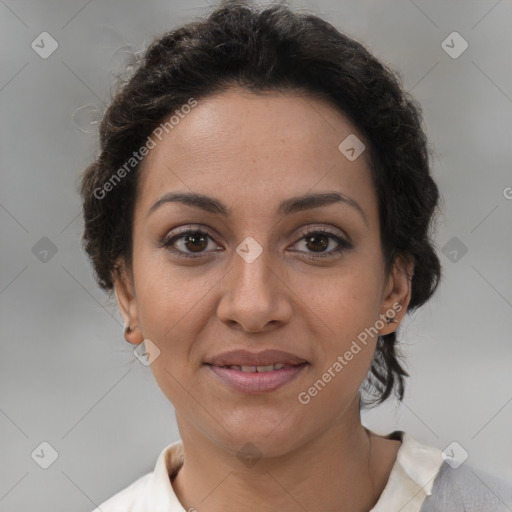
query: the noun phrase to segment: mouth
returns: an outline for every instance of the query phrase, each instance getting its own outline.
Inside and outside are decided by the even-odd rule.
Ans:
[[[217,366],[217,368],[224,368],[241,372],[248,373],[264,373],[278,370],[292,368],[300,365],[295,365],[279,363],[267,365],[257,365],[259,366],[251,365],[231,365]]]
[[[274,391],[286,385],[303,373],[311,363],[290,353],[274,350],[269,350],[259,353],[251,353],[247,351],[234,351],[217,356],[205,364],[217,379],[217,381],[240,393],[259,394]]]
[[[217,355],[206,361],[207,364],[218,367],[231,367],[235,366],[249,368],[255,367],[262,368],[261,372],[265,372],[265,368],[270,371],[268,367],[277,365],[292,366],[309,362],[304,359],[292,353],[274,349],[269,349],[255,353],[245,350],[234,350]],[[257,370],[245,370],[248,371],[259,371]]]

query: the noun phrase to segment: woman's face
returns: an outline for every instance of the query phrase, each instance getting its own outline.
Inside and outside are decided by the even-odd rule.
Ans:
[[[381,335],[396,330],[397,323],[383,325],[382,316],[398,303],[402,306],[394,319],[401,320],[409,299],[409,281],[396,270],[386,279],[381,249],[377,197],[372,184],[366,150],[355,161],[349,147],[344,156],[338,145],[350,135],[362,136],[338,110],[320,100],[289,94],[255,95],[237,88],[202,100],[167,133],[146,156],[140,176],[133,226],[133,279],[116,281],[119,307],[133,330],[128,339],[134,344],[149,339],[148,351],[156,356],[155,345],[160,352],[150,367],[161,390],[174,405],[182,437],[192,430],[233,451],[250,442],[268,456],[287,453],[343,421],[348,424],[359,419],[358,390],[370,367],[377,339],[376,329],[363,333],[374,325]],[[159,201],[169,193],[204,195],[203,208],[178,201]],[[339,194],[339,201],[304,200],[310,194]],[[204,232],[187,236],[187,229]],[[234,350],[249,352],[236,355],[226,354]],[[262,352],[281,351],[289,355]]]

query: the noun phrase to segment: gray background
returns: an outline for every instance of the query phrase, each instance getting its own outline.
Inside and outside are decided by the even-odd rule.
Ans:
[[[125,2],[119,0],[27,1],[0,0],[1,68],[0,82],[1,156],[0,220],[1,228],[0,305],[2,356],[0,360],[0,511],[88,511],[153,468],[158,455],[165,445],[179,438],[172,407],[156,385],[150,371],[137,360],[122,335],[122,320],[116,308],[98,288],[80,244],[82,226],[80,201],[76,192],[77,176],[96,153],[95,116],[105,108],[115,73],[130,56],[125,50],[141,51],[156,35],[211,11],[205,0],[165,2],[160,0]],[[510,65],[512,5],[511,1],[312,1],[291,3],[315,11],[367,46],[386,63],[401,70],[404,83],[423,106],[427,131],[435,153],[434,174],[445,200],[435,239],[443,266],[444,279],[434,299],[405,322],[401,335],[410,374],[406,398],[398,408],[393,402],[363,415],[365,424],[381,434],[400,428],[426,443],[443,449],[456,440],[469,454],[466,463],[512,481],[512,371],[512,231],[512,176],[511,169],[512,69]],[[440,45],[451,32],[458,31],[470,46],[459,58],[451,58]],[[44,60],[30,46],[44,30],[58,42],[58,49]],[[59,454],[49,469],[42,469],[31,455],[46,440]]]

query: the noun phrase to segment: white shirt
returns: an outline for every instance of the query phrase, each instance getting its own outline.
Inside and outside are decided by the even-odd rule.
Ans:
[[[443,462],[442,453],[439,449],[422,444],[403,431],[396,431],[386,437],[401,438],[402,442],[397,454],[397,458],[393,466],[387,483],[378,501],[370,512],[388,512],[392,511],[409,512],[419,512],[426,496],[431,494],[433,483]],[[154,471],[143,476],[127,487],[116,494],[96,508],[93,512],[186,512],[176,496],[169,476],[176,474],[183,463],[183,446],[181,441],[177,441],[164,448],[157,459]]]

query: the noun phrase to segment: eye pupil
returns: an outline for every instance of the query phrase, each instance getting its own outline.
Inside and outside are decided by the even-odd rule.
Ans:
[[[193,252],[199,252],[207,247],[207,237],[199,233],[190,233],[192,234],[187,234],[185,237],[185,244],[188,250],[190,250]],[[197,241],[198,239],[202,241],[198,243],[203,243],[203,245],[198,251],[194,251],[194,249],[189,246],[189,242],[195,240],[196,240],[196,244],[197,246]]]
[[[320,238],[322,240],[320,243],[321,247],[321,251],[322,250],[328,247],[329,243],[329,238],[327,235],[321,234],[315,234],[313,235],[312,235],[307,238],[307,242],[308,248],[312,248],[309,246],[309,242]],[[321,252],[319,251],[313,251],[316,252]]]

